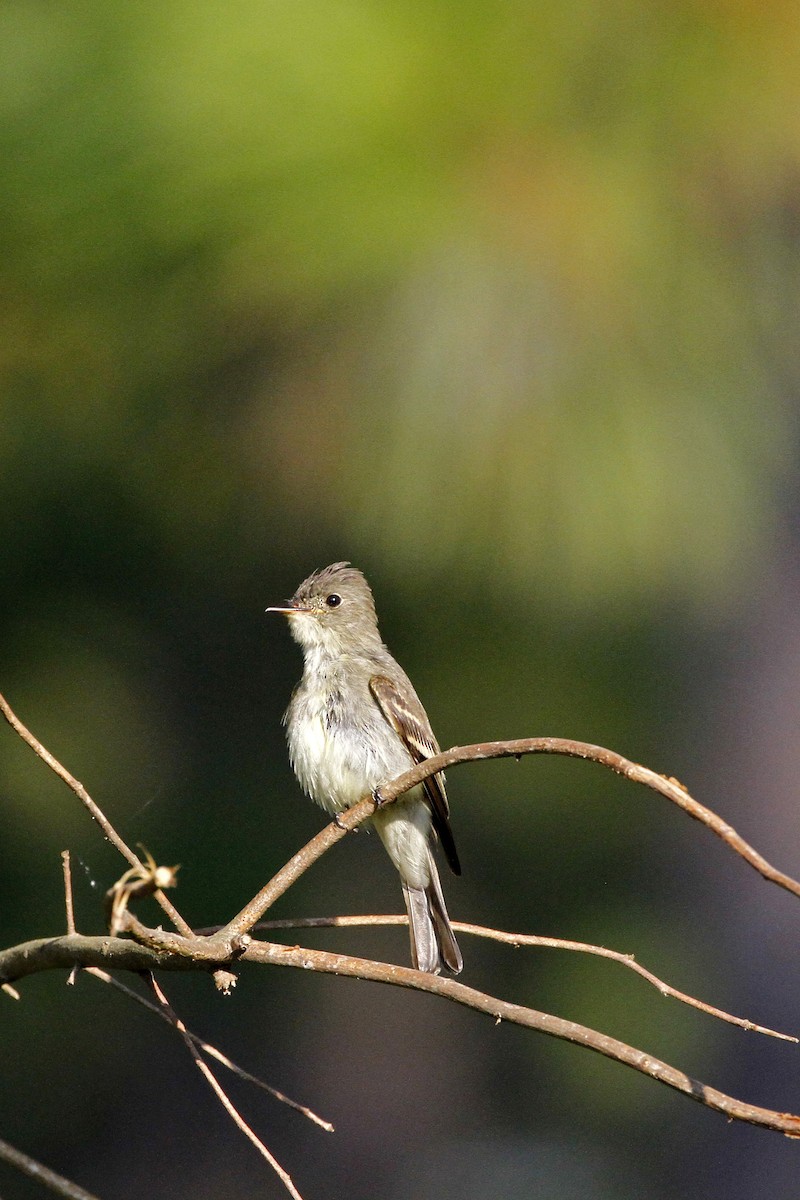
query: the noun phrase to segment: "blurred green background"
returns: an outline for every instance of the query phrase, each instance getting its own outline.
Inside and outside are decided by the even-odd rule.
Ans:
[[[292,779],[279,722],[301,663],[284,625],[262,615],[315,567],[349,558],[371,579],[387,642],[415,681],[443,745],[546,733],[599,742],[680,778],[786,871],[800,872],[797,793],[800,644],[796,475],[800,341],[800,9],[783,2],[441,3],[68,2],[7,1],[0,9],[0,689],[43,742],[81,779],[127,839],[182,867],[177,906],[198,927],[228,918],[323,821]],[[795,1196],[800,1148],[777,1135],[735,1125],[596,1057],[415,995],[339,980],[244,969],[234,996],[223,1001],[202,977],[164,979],[168,994],[191,1027],[337,1124],[333,1137],[235,1084],[231,1090],[308,1199],[637,1198]],[[448,781],[464,877],[444,880],[452,916],[503,928],[593,940],[630,952],[676,985],[754,1020],[796,1031],[796,907],[665,802],[585,763],[530,759],[454,769]],[[2,1000],[0,1135],[103,1196],[280,1197],[284,1191],[226,1120],[171,1032],[93,980],[29,979],[18,1004]],[[466,983],[599,1027],[754,1103],[798,1112],[797,1049],[750,1036],[673,1005],[615,966],[547,951],[512,951],[464,940]],[[7,729],[0,740],[0,931],[5,945],[63,929],[60,850],[72,849],[80,929],[101,931],[100,897],[122,868],[74,799]],[[275,916],[400,910],[397,882],[374,837],[348,838],[281,902]],[[407,961],[406,932],[341,930],[297,935],[308,943]],[[3,1198],[35,1199],[42,1191],[0,1165]]]

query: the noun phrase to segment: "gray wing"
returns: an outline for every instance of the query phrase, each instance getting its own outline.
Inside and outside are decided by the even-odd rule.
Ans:
[[[369,681],[369,688],[384,717],[401,739],[416,764],[439,753],[440,748],[432,731],[425,711],[415,695],[405,697],[390,679],[383,675],[375,675]],[[449,820],[449,810],[443,774],[440,772],[423,781],[423,787],[433,818],[433,823],[449,865],[455,874],[461,875],[461,868]]]

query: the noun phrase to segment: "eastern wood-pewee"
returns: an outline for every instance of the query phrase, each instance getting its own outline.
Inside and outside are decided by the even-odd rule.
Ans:
[[[286,605],[267,609],[288,616],[291,632],[304,651],[304,671],[284,717],[292,767],[303,789],[328,812],[337,814],[372,792],[379,800],[379,787],[440,750],[427,716],[408,677],[381,641],[372,593],[362,573],[347,563],[337,563],[309,575]],[[449,822],[449,810],[443,774],[438,773],[372,817],[372,822],[400,875],[409,919],[412,962],[418,969],[436,974],[443,968],[457,975],[464,964],[447,913],[431,845],[437,834],[451,869],[460,875],[460,866]]]

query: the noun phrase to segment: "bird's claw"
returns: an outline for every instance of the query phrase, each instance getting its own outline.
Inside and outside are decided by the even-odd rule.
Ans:
[[[374,804],[375,802],[376,809],[380,809],[384,806],[386,802],[380,791],[380,787],[375,787],[372,792],[372,797]]]

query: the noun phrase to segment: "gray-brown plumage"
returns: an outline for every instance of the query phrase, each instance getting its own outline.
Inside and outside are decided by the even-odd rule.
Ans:
[[[346,563],[336,563],[313,574],[301,584],[287,605],[270,609],[288,615],[292,634],[304,649],[304,672],[284,717],[292,766],[304,790],[328,812],[338,813],[414,765],[440,751],[425,711],[411,683],[380,638],[372,593],[362,573]],[[401,877],[410,926],[412,961],[417,968],[434,973],[444,968],[456,975],[462,968],[462,958],[449,921],[430,841],[437,835],[452,870],[460,875],[460,866],[449,822],[449,811],[443,775],[439,772],[396,802],[373,814],[373,823]]]

